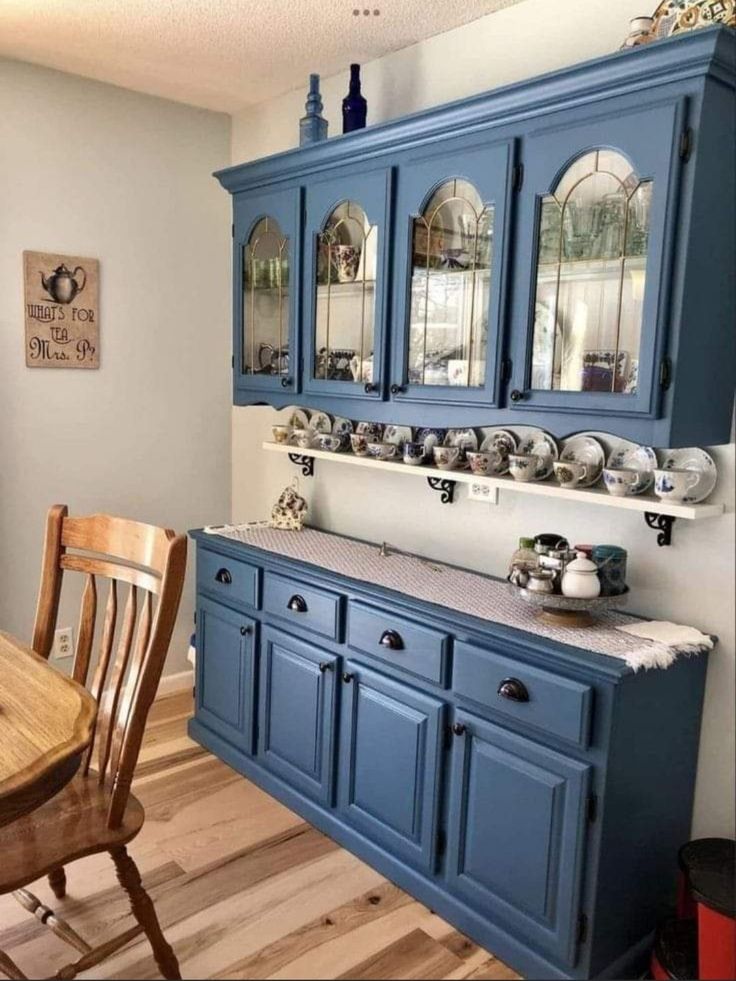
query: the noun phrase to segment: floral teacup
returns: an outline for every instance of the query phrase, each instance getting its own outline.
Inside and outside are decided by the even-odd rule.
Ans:
[[[454,446],[434,446],[433,451],[434,461],[438,468],[444,470],[451,470],[457,467],[461,459],[461,451],[460,447]]]
[[[408,465],[419,465],[425,462],[426,456],[425,446],[423,442],[405,442],[403,448],[403,462]]]
[[[588,467],[582,463],[574,461],[555,461],[553,465],[555,477],[562,488],[570,489],[577,486],[586,479],[588,471]]]
[[[330,247],[331,258],[337,275],[338,281],[342,283],[349,283],[355,280],[357,273],[361,255],[361,250],[357,246],[341,244],[335,244]]]
[[[273,438],[275,442],[281,444],[288,443],[292,433],[292,427],[288,425],[274,425],[272,428]]]
[[[330,452],[338,452],[344,448],[346,444],[346,440],[341,436],[330,434],[318,434],[317,441],[320,449]]]
[[[314,443],[315,435],[314,431],[310,429],[297,429],[293,431],[292,436],[293,442],[299,447],[303,449],[313,448],[312,447]]]
[[[687,502],[689,493],[700,480],[701,476],[699,471],[677,469],[667,470],[654,469],[655,481],[654,490],[658,497],[676,502]]]
[[[369,449],[369,436],[363,433],[354,433],[350,435],[350,442],[354,454],[358,456],[364,456],[368,455]]]
[[[639,473],[635,470],[623,468],[618,469],[614,468],[606,468],[603,472],[603,479],[607,490],[611,495],[622,497],[632,493],[639,482]]]
[[[527,482],[535,480],[540,461],[537,455],[533,454],[511,454],[509,457],[509,469],[512,476],[516,481]]]
[[[489,451],[466,451],[466,457],[470,465],[470,469],[474,474],[483,476],[497,473],[501,465],[501,454],[496,450]]]
[[[394,443],[380,442],[370,442],[368,445],[368,455],[379,460],[389,460],[395,457],[398,453],[398,448]]]

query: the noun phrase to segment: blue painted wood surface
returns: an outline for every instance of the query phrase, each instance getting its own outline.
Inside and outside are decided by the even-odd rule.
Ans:
[[[736,364],[733,324],[736,299],[731,271],[736,261],[736,135],[734,131],[735,33],[728,28],[710,28],[620,53],[401,119],[221,171],[216,176],[234,196],[234,403],[304,404],[351,418],[425,426],[540,425],[560,437],[584,430],[604,430],[653,446],[727,443],[730,439]],[[655,191],[637,396],[531,390],[529,383],[538,202],[564,164],[597,145],[626,152],[641,175],[655,178]],[[391,385],[405,386],[411,217],[439,181],[453,174],[468,176],[495,205],[497,218],[486,383],[478,390],[413,385],[391,394]],[[368,392],[354,382],[321,382],[313,378],[314,240],[332,204],[347,197],[362,203],[380,227],[376,326],[376,390]],[[242,246],[255,219],[271,212],[290,237],[290,382],[283,389],[279,377],[242,374]],[[508,396],[517,389],[526,396],[516,403]],[[669,384],[661,381],[670,363]]]
[[[201,593],[198,600],[197,708],[190,735],[527,976],[556,978],[631,977],[645,964],[651,932],[673,894],[677,848],[689,835],[707,657],[683,658],[666,671],[632,672],[623,662],[507,628],[229,540],[193,532],[200,550],[255,567],[266,582],[274,574],[299,584],[301,591],[337,597],[348,618],[346,641],[316,634],[268,610],[254,614],[256,645],[243,644],[239,627],[254,623],[236,608]],[[374,636],[383,616],[387,627],[421,626],[426,633],[410,637],[413,656],[421,658],[424,635],[428,667],[434,663],[436,637],[443,638],[444,675],[439,687],[433,671],[409,673],[385,649],[376,658]],[[528,686],[532,713],[505,703],[492,693],[499,675],[508,670]],[[374,616],[360,633],[362,609]],[[257,718],[244,722],[257,697]]]

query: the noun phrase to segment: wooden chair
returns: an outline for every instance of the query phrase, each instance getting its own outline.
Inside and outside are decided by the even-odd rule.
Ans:
[[[90,688],[99,706],[94,738],[73,781],[43,807],[0,829],[0,895],[13,892],[18,901],[82,955],[55,975],[68,980],[97,964],[145,932],[163,976],[180,979],[178,961],[162,932],[151,900],[142,886],[140,873],[125,847],[141,829],[145,811],[130,789],[150,706],[155,696],[177,614],[185,572],[187,539],[166,529],[105,515],[69,518],[66,506],[53,506],[48,513],[40,590],[33,634],[33,650],[46,659],[51,651],[64,571],[84,573],[85,577],[73,668],[73,679],[87,686],[98,605],[98,579],[109,579],[98,661]],[[46,874],[56,898],[63,899],[67,887],[64,866],[79,858],[104,851],[110,852],[119,882],[128,895],[136,925],[94,949],[73,929],[23,887]],[[0,971],[12,979],[25,977],[9,957],[0,950]],[[116,632],[121,589],[128,589],[120,627]],[[96,750],[96,770],[91,769]]]

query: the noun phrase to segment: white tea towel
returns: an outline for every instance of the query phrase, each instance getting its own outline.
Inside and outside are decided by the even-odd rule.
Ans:
[[[636,666],[667,668],[676,658],[677,654],[695,654],[714,648],[713,638],[692,627],[667,621],[642,621],[623,625],[616,625],[617,630],[654,642],[655,647],[647,646],[641,653],[641,664],[634,666],[637,659],[637,652],[628,652],[626,661],[636,670]]]

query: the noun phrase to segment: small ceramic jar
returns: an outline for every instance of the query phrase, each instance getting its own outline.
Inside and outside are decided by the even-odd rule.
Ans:
[[[566,568],[561,583],[562,594],[570,598],[591,599],[598,597],[601,591],[601,585],[598,575],[598,568],[595,562],[587,558],[583,552],[579,552],[576,559],[569,563]]]

